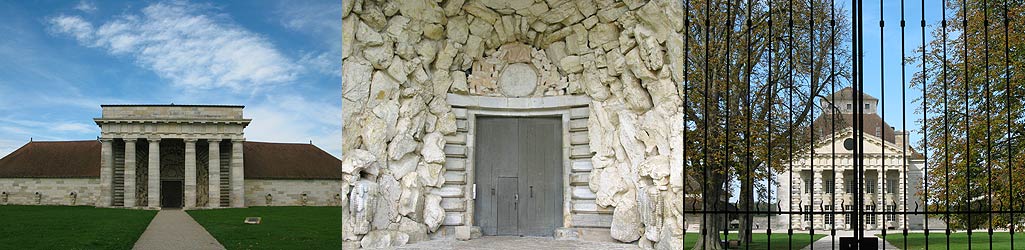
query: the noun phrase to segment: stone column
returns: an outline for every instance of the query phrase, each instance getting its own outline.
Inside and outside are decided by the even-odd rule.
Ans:
[[[184,208],[191,208],[195,207],[197,198],[197,178],[196,155],[196,139],[185,139],[185,145],[184,188],[184,200],[185,198]]]
[[[209,149],[208,160],[209,158],[208,169],[208,206],[213,208],[220,207],[220,155],[219,144],[222,139],[208,139]]]
[[[231,187],[231,195],[230,195],[232,207],[244,207],[244,190],[243,147],[243,140],[232,140],[232,150],[231,171],[230,169],[231,179],[230,183]]]
[[[812,194],[819,199],[811,199],[811,203],[812,207],[811,211],[816,211],[821,212],[823,207],[819,206],[824,204],[815,204],[816,200],[821,203],[822,199],[824,195],[824,191],[822,188],[823,181],[822,176],[822,169],[815,169],[813,173],[812,179],[813,183],[813,189]],[[824,216],[820,215],[816,215],[812,214],[812,227],[814,228],[825,229]]]
[[[148,185],[147,191],[148,195],[148,208],[160,208],[160,138],[153,138],[148,140],[149,144],[148,163],[148,175],[147,179]]]
[[[96,206],[101,207],[107,207],[112,206],[113,191],[112,187],[113,183],[113,151],[112,147],[113,139],[109,138],[100,138],[101,146],[100,186],[100,193]]]
[[[136,138],[125,138],[125,149],[124,168],[125,166],[124,175],[124,207],[135,207],[136,205],[136,152]]]
[[[845,172],[843,169],[839,169],[836,171],[834,171],[835,189],[835,195],[836,199],[833,200],[833,205],[835,210],[840,212],[834,218],[834,228],[844,229],[847,222],[844,218],[845,211],[843,206],[848,204],[847,202],[843,202],[846,194],[845,183]]]
[[[878,206],[877,207],[879,210],[885,212],[886,210],[886,206],[891,202],[885,199],[887,192],[885,184],[884,186],[885,176],[885,170],[881,168],[877,173],[877,186],[878,184],[877,192],[879,195],[877,199]],[[881,214],[881,215],[877,217],[877,225],[879,229],[885,228],[886,216],[885,214]]]

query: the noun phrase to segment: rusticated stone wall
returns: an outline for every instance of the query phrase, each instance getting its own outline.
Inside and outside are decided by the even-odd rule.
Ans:
[[[341,181],[337,180],[325,180],[305,179],[299,180],[277,179],[246,179],[245,186],[245,202],[247,206],[341,206]]]
[[[2,178],[0,181],[0,205],[94,205],[99,194],[99,184],[100,182],[98,178]]]
[[[462,129],[448,95],[506,97],[510,103],[539,97],[569,95],[590,97],[586,127],[590,164],[581,164],[588,188],[578,191],[594,203],[596,213],[610,213],[609,236],[618,241],[635,243],[645,248],[682,249],[683,220],[682,135],[683,127],[681,83],[683,74],[682,8],[672,0],[637,0],[411,0],[407,1],[343,0],[343,172],[343,237],[345,247],[375,247],[395,245],[441,237],[447,206],[442,197],[446,183],[460,181],[447,179],[467,176],[445,174],[448,167],[458,165],[447,162],[446,155],[457,149],[445,147]]]

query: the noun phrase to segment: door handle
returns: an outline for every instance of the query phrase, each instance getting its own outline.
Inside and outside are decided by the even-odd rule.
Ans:
[[[530,196],[530,198],[533,198],[534,197],[533,186],[529,186]]]
[[[516,195],[515,193],[514,198],[515,202],[518,203],[519,198],[517,193]]]
[[[491,190],[491,194],[493,197],[496,193],[496,191],[494,187],[492,187]]]

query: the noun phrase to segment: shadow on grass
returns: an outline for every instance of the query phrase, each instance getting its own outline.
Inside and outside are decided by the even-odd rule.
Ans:
[[[5,205],[0,208],[0,248],[7,249],[131,249],[155,215],[157,211],[113,208],[98,208],[90,206],[33,206]]]

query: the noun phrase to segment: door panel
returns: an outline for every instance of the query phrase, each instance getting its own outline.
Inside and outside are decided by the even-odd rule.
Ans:
[[[161,195],[160,199],[161,201],[161,207],[168,208],[181,208],[183,201],[183,181],[161,181],[160,191]]]
[[[483,235],[511,235],[552,236],[555,228],[561,226],[562,220],[563,179],[562,172],[562,118],[479,117],[475,122],[475,150],[474,154],[475,178],[477,196],[475,201],[474,222],[481,227]]]
[[[497,198],[498,202],[497,207],[497,226],[497,235],[520,235],[519,224],[519,216],[517,207],[519,198],[518,183],[518,178],[514,177],[499,177],[497,180]]]

